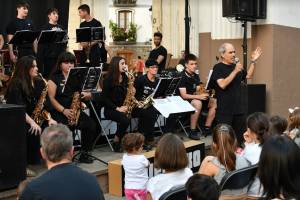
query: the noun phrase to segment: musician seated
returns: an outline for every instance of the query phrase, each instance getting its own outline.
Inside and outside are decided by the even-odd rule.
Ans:
[[[27,156],[27,163],[32,165],[39,164],[41,159],[39,151],[40,147],[39,138],[43,128],[48,125],[55,124],[57,123],[48,115],[48,119],[41,118],[42,112],[46,110],[45,107],[48,107],[44,103],[47,96],[47,89],[44,81],[39,77],[37,65],[36,60],[33,56],[25,56],[17,60],[15,71],[13,76],[8,87],[6,95],[6,99],[7,103],[21,105],[25,106],[26,116],[26,128],[25,126],[26,132]],[[17,121],[16,124],[20,124]]]
[[[153,60],[147,60],[145,64],[147,71],[146,75],[140,76],[136,79],[134,84],[136,91],[135,98],[140,102],[139,106],[134,108],[133,111],[132,116],[139,118],[138,125],[138,131],[144,134],[145,138],[145,144],[149,145],[145,147],[150,149],[154,141],[154,135],[155,123],[157,119],[158,112],[152,104],[153,93],[158,83],[156,76],[158,72],[158,65],[157,61]]]
[[[203,129],[204,134],[209,134],[211,126],[215,116],[216,108],[216,100],[212,98],[209,98],[209,94],[205,92],[200,94],[196,94],[197,89],[199,89],[200,80],[199,75],[195,73],[197,69],[197,57],[192,54],[188,54],[185,58],[185,69],[182,73],[181,81],[179,87],[179,91],[180,95],[183,99],[188,100],[191,104],[196,110],[192,115],[191,113],[190,122],[190,128],[191,130],[188,136],[192,139],[199,140],[201,135],[196,130],[196,128],[202,107],[202,101],[209,100],[208,107],[209,111],[206,119],[205,126],[204,131]]]
[[[78,104],[78,101],[91,99],[91,93],[82,92],[80,97],[75,101],[74,95],[76,92],[72,91],[68,91],[62,92],[63,87],[70,69],[75,67],[76,58],[72,53],[68,52],[64,52],[59,55],[57,62],[56,70],[52,73],[48,82],[49,86],[49,93],[48,93],[50,101],[53,107],[52,114],[53,118],[58,122],[67,125],[72,129],[79,129],[81,132],[81,140],[82,152],[79,158],[79,162],[86,163],[91,163],[94,161],[89,156],[89,154],[92,149],[93,143],[96,137],[96,124],[87,114],[82,111],[80,107],[75,106],[73,107],[74,103]],[[79,112],[79,118],[77,118],[76,113]],[[79,106],[81,103],[79,101]]]

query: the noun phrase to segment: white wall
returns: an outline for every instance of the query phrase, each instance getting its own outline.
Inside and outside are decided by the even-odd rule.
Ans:
[[[108,24],[108,21],[111,20],[115,22],[117,22],[117,10],[124,9],[128,9],[133,11],[133,22],[137,24],[137,42],[144,42],[149,41],[149,40],[152,36],[152,28],[151,13],[149,10],[152,4],[152,0],[138,0],[136,6],[137,7],[128,7],[130,8],[122,7],[113,7],[113,3],[112,0],[109,1],[108,17],[109,15],[107,22],[107,31],[109,37],[107,37],[108,41],[112,43],[112,40]]]

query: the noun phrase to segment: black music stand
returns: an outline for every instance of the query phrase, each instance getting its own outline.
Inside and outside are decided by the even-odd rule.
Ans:
[[[174,95],[175,94],[180,82],[181,78],[182,77],[175,77],[173,78],[161,78],[160,77],[159,82],[155,90],[155,93],[153,98],[160,98]]]
[[[38,38],[38,43],[41,44],[58,43],[64,43],[66,42],[67,32],[65,31],[59,30],[42,30]]]
[[[8,43],[8,44],[12,44],[17,47],[16,48],[17,54],[19,54],[18,51],[18,47],[22,45],[28,44],[32,44],[37,38],[39,34],[39,32],[37,31],[25,30],[21,30],[23,31],[16,31],[16,32],[13,37]]]
[[[93,91],[96,90],[97,85],[101,75],[101,67],[94,67],[90,68],[86,67],[77,67],[69,70],[69,73],[68,73],[66,82],[62,90],[62,92],[67,94],[71,94],[75,92],[89,91]],[[73,161],[77,162],[80,156],[83,152],[81,150],[73,156]],[[88,154],[87,156],[88,156],[94,160],[96,160],[103,163],[107,165],[107,162],[104,161],[92,155]],[[92,149],[93,150],[95,146],[95,144],[93,144]],[[92,107],[94,111],[96,110]]]
[[[104,41],[105,39],[105,27],[82,27],[84,28],[80,28],[76,29],[76,41],[77,43],[84,42],[88,42],[90,47],[91,43],[91,42],[96,41]],[[89,60],[90,55],[87,55],[87,60]]]

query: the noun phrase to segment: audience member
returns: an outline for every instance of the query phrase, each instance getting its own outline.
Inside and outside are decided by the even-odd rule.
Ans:
[[[264,189],[263,191],[264,197],[262,198],[268,200],[273,199],[300,199],[300,159],[300,150],[294,142],[289,138],[285,136],[280,136],[276,135],[269,138],[263,146],[259,162],[258,175]]]
[[[46,162],[48,169],[49,170],[29,183],[21,195],[20,199],[25,200],[54,200],[64,200],[68,199],[77,200],[87,199],[92,200],[104,200],[104,197],[96,177],[84,171],[75,165],[71,163],[74,151],[72,133],[65,125],[57,124],[46,128],[41,136],[41,153],[43,158]]]
[[[209,176],[199,174],[195,174],[191,177],[190,177],[185,185],[187,194],[187,200],[218,200],[220,195],[220,191],[218,183],[211,177]]]
[[[289,109],[290,114],[288,120],[288,135],[291,139],[295,141],[295,142],[300,148],[300,108],[298,107],[297,107],[293,109]]]
[[[155,152],[154,163],[155,168],[163,170],[165,172],[151,178],[147,185],[148,196],[148,200],[159,200],[160,196],[171,189],[172,187],[181,185],[185,184],[189,177],[193,175],[192,171],[188,167],[188,160],[185,148],[183,143],[179,137],[175,135],[171,134],[166,134],[159,140],[157,148]]]
[[[125,192],[126,200],[133,200],[137,199],[146,200],[147,196],[146,186],[148,181],[148,172],[147,168],[149,167],[149,162],[145,156],[141,152],[143,148],[144,138],[143,134],[137,133],[133,133],[129,134],[126,134],[122,140],[123,148],[126,152],[123,156],[122,163],[125,173]]]
[[[286,131],[288,124],[287,120],[284,118],[280,116],[276,115],[274,116],[272,116],[269,121],[270,126],[269,129],[269,135],[274,135],[276,134],[281,135]]]
[[[243,153],[242,152],[243,157],[251,163],[251,165],[254,165],[258,163],[261,152],[262,146],[264,143],[266,138],[269,131],[269,121],[267,116],[263,113],[259,112],[256,112],[248,116],[247,121],[247,130],[244,134],[245,144],[244,142],[245,146]],[[255,197],[261,197],[262,195],[262,188],[259,179],[256,177],[251,185],[251,186],[247,192],[248,196]]]
[[[212,151],[217,156],[206,156],[202,162],[198,173],[213,177],[219,185],[226,173],[249,166],[247,160],[240,155],[235,153],[237,146],[237,142],[235,134],[233,129],[230,125],[224,124],[218,124],[215,128],[213,132],[213,138]],[[243,195],[247,193],[247,188],[241,188],[243,189],[231,190],[226,190],[222,191],[222,195]]]

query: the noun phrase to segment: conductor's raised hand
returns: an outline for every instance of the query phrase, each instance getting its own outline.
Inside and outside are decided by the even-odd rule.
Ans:
[[[260,47],[257,47],[251,54],[251,61],[255,61],[254,62],[261,56],[262,52],[262,51]]]

